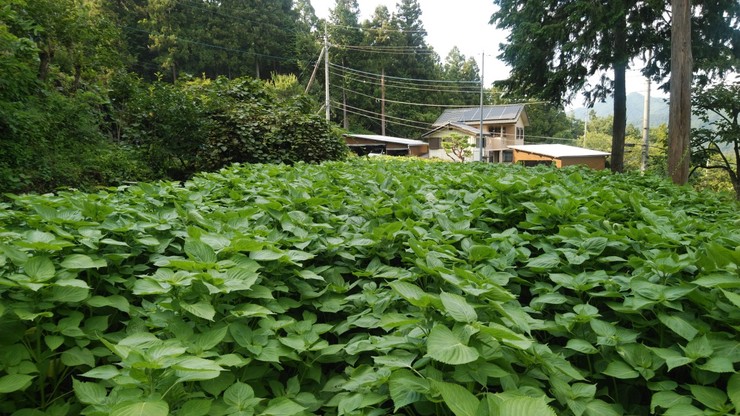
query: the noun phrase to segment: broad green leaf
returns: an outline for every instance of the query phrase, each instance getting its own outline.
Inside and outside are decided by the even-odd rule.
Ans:
[[[561,264],[561,260],[559,256],[555,253],[546,253],[531,259],[526,263],[527,267],[535,269],[542,269],[544,270],[557,268]]]
[[[399,295],[415,306],[420,307],[427,307],[429,303],[426,297],[427,294],[420,288],[414,284],[403,281],[393,281],[388,285]]]
[[[505,416],[527,416],[531,415],[546,416],[557,416],[553,409],[546,402],[545,397],[541,396],[536,398],[512,393],[498,393],[496,394],[487,394],[486,399],[490,410],[495,410],[488,415]]]
[[[393,372],[388,382],[389,392],[394,404],[394,411],[408,405],[419,401],[423,399],[424,395],[428,393],[430,386],[428,381],[416,375],[409,370],[400,369]]]
[[[86,372],[81,374],[81,376],[92,378],[107,380],[119,375],[122,372],[118,368],[112,365],[102,365],[94,368]]]
[[[465,298],[461,296],[452,293],[442,292],[440,298],[445,309],[450,316],[455,320],[459,322],[470,323],[477,321],[477,314],[474,308],[468,304]]]
[[[76,396],[82,404],[99,405],[104,403],[107,397],[107,392],[105,387],[95,382],[81,382],[73,378],[73,388]]]
[[[681,347],[684,351],[686,356],[694,360],[701,358],[705,358],[710,356],[714,351],[709,341],[706,336],[701,336],[690,341],[685,347]]]
[[[61,354],[61,362],[67,366],[72,367],[84,365],[91,367],[95,367],[95,358],[93,354],[90,350],[86,348],[81,348],[76,346],[66,351]]]
[[[80,269],[95,269],[105,267],[107,266],[105,259],[95,259],[95,260],[88,256],[83,254],[73,254],[66,257],[61,263],[62,268],[77,270]]]
[[[586,406],[585,415],[588,416],[620,416],[624,413],[621,410],[619,411],[616,410],[614,405],[609,404],[602,400],[597,399],[589,402]]]
[[[734,307],[740,308],[740,295],[736,293],[728,291],[723,289],[722,292],[728,300],[729,300],[736,306]]]
[[[651,409],[651,413],[653,413],[657,407],[668,409],[677,405],[684,404],[691,404],[692,400],[691,397],[678,394],[674,391],[660,391],[653,394],[650,407]]]
[[[580,339],[571,339],[566,343],[566,348],[570,349],[586,354],[594,354],[598,352],[598,349],[597,349],[587,341]]]
[[[48,335],[44,337],[44,342],[49,349],[49,350],[53,351],[60,347],[64,341],[64,337],[62,336]]]
[[[727,385],[727,394],[730,400],[736,409],[740,409],[740,373],[734,373],[730,378]]]
[[[475,326],[480,331],[492,336],[497,339],[506,344],[524,350],[528,349],[532,345],[532,341],[522,335],[517,333],[502,325],[491,322],[486,325]]]
[[[662,416],[704,416],[705,414],[703,411],[690,404],[677,404],[672,407],[665,412]]]
[[[250,253],[250,258],[254,260],[261,261],[273,261],[281,259],[286,253],[270,250],[257,250],[259,251],[254,251]]]
[[[445,403],[456,416],[475,416],[480,401],[467,389],[459,385],[455,384],[437,381],[433,381],[432,384],[434,388],[440,392]]]
[[[722,390],[712,387],[691,384],[689,387],[694,398],[707,407],[716,410],[720,410],[727,401],[728,397]]]
[[[734,365],[734,361],[729,357],[720,356],[716,356],[708,359],[705,363],[698,365],[698,369],[699,368],[706,371],[717,373],[735,373]]]
[[[603,373],[610,376],[621,379],[630,379],[639,377],[639,373],[626,363],[620,360],[610,361]]]
[[[199,302],[194,304],[190,304],[182,302],[179,305],[182,309],[200,318],[206,319],[212,322],[216,312],[213,306],[209,303],[203,302]]]
[[[688,341],[690,341],[698,334],[698,330],[693,327],[690,323],[679,317],[662,313],[659,313],[658,316],[659,320],[666,326],[679,335]]]
[[[301,413],[307,408],[286,397],[281,397],[271,401],[265,410],[260,414],[271,416],[292,416]]]
[[[206,416],[210,413],[212,405],[212,400],[208,399],[192,399],[185,402],[181,407],[177,413],[178,416]]]
[[[36,376],[29,375],[23,374],[14,374],[10,375],[7,375],[0,377],[0,393],[4,394],[13,392],[23,390],[30,386],[31,382]]]
[[[474,361],[480,356],[477,350],[464,344],[456,335],[445,326],[437,324],[433,327],[427,339],[427,356],[435,360],[448,364],[456,365],[463,364]]]
[[[201,263],[214,263],[218,260],[216,254],[212,247],[202,241],[191,239],[187,239],[184,245],[184,252],[192,259]]]
[[[251,386],[245,383],[237,382],[232,385],[224,392],[223,397],[224,401],[229,405],[234,407],[239,410],[246,410],[251,408],[257,404],[253,400],[255,397],[254,392]]]
[[[167,416],[169,413],[169,407],[166,401],[159,400],[154,401],[144,401],[132,403],[122,403],[114,406],[109,416]]]
[[[52,279],[55,274],[55,267],[50,259],[46,257],[36,256],[27,260],[23,266],[26,274],[35,282],[43,282]]]

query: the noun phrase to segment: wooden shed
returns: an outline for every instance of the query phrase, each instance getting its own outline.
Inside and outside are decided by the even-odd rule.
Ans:
[[[560,168],[561,167],[575,165],[583,165],[596,170],[601,170],[605,168],[605,162],[610,153],[580,147],[558,144],[532,144],[530,145],[513,145],[508,147],[513,150],[513,162],[531,166],[539,164],[552,164]]]
[[[345,141],[349,148],[358,154],[363,155],[370,153],[380,153],[395,156],[405,156],[428,157],[429,151],[429,144],[423,141],[389,136],[357,134],[344,134]]]

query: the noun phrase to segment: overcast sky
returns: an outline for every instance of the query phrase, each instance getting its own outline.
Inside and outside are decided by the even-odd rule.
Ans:
[[[422,11],[421,20],[428,34],[427,41],[435,50],[443,61],[453,47],[457,46],[466,57],[474,57],[481,68],[481,53],[485,51],[485,62],[484,81],[487,86],[495,81],[507,78],[510,69],[495,57],[500,53],[498,45],[505,40],[506,32],[497,29],[488,22],[495,9],[492,0],[418,0]],[[397,0],[358,0],[361,15],[360,22],[370,18],[378,5],[385,5],[391,13],[395,12]],[[644,93],[646,88],[645,80],[637,71],[629,71],[627,75],[627,93],[636,92]],[[328,18],[330,9],[335,6],[335,0],[310,0],[319,18]],[[654,95],[658,92],[653,88]],[[576,101],[575,106],[580,106]]]

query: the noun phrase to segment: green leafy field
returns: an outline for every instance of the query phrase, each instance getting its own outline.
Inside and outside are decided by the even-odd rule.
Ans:
[[[414,415],[717,415],[740,414],[740,377],[735,372],[740,356],[740,217],[737,204],[649,178],[572,169],[526,169],[514,166],[355,159],[349,162],[294,166],[250,165],[199,176],[182,186],[167,183],[145,184],[91,194],[75,192],[15,197],[0,210],[0,413],[21,415],[355,415],[409,414]]]

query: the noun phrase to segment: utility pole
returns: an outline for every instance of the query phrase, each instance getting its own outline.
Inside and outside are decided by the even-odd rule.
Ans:
[[[480,93],[480,130],[479,144],[480,148],[479,155],[479,161],[483,162],[484,158],[484,143],[483,120],[483,114],[484,92],[484,86],[485,54],[483,51],[481,54],[481,70]]]
[[[590,116],[588,108],[586,110],[586,114],[584,124],[584,135],[582,147],[586,147],[587,143],[587,133],[588,121]]]
[[[327,27],[325,24],[324,39],[325,77],[325,112],[326,121],[329,122],[330,120],[330,99],[329,60],[329,51],[328,34]]]
[[[643,123],[643,136],[641,168],[639,169],[643,175],[647,169],[648,164],[649,144],[649,134],[650,112],[651,83],[651,82],[648,77],[646,82],[647,88],[645,96],[644,104]],[[648,56],[648,60],[650,59]]]
[[[385,92],[384,71],[383,67],[381,75],[381,135],[386,136],[385,105]]]
[[[314,81],[321,61],[324,53],[324,48],[322,48],[313,70],[305,91],[306,95],[308,93]]]

